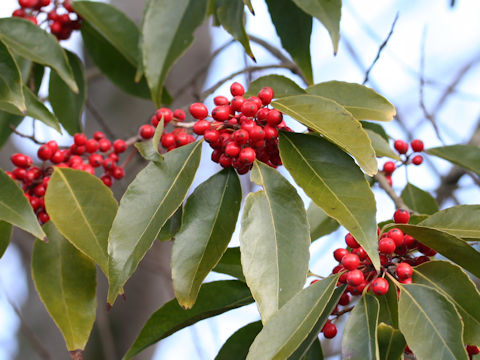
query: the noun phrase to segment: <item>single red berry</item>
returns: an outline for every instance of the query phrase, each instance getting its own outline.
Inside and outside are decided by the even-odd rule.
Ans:
[[[60,16],[59,14],[58,21],[61,22],[63,24],[68,24],[70,21],[71,20],[68,14],[61,14]]]
[[[209,129],[204,132],[204,139],[211,144],[216,142],[220,138],[220,134],[217,130],[213,129]]]
[[[41,184],[36,186],[35,187],[33,191],[35,196],[42,197],[44,196],[46,191],[45,187]]]
[[[175,140],[176,142],[175,135],[172,133],[163,133],[161,137],[161,141],[160,141],[162,146],[167,149],[175,145]]]
[[[396,167],[395,163],[392,161],[387,161],[383,166],[383,170],[385,173],[390,175],[395,171]]]
[[[75,133],[73,139],[74,139],[74,143],[78,146],[86,145],[87,141],[87,138],[85,134],[83,133]]]
[[[264,139],[265,137],[265,133],[262,127],[257,125],[255,125],[249,132],[249,137],[253,143],[255,143]]]
[[[413,151],[416,152],[422,152],[424,149],[424,145],[423,141],[422,141],[418,139],[415,139],[411,141],[411,146]]]
[[[95,133],[94,131],[93,138],[96,140],[100,141],[102,139],[106,139],[106,135],[102,132],[100,131],[96,131]]]
[[[52,149],[46,145],[41,145],[37,152],[37,154],[38,158],[44,161],[49,160],[53,153]]]
[[[246,100],[243,96],[235,96],[231,101],[231,108],[235,111],[240,112],[243,104]]]
[[[387,280],[383,278],[378,278],[374,280],[371,286],[372,291],[377,295],[383,296],[384,295],[388,292],[389,288],[389,284]]]
[[[394,143],[394,147],[397,151],[398,153],[402,154],[406,154],[408,150],[409,146],[408,143],[402,140],[396,140]]]
[[[218,121],[224,121],[229,119],[230,117],[230,106],[226,105],[220,105],[222,106],[218,106],[213,109],[211,114],[214,119]]]
[[[175,135],[175,143],[176,147],[184,146],[184,145],[188,144],[189,140],[188,134],[184,132],[180,132]]]
[[[228,156],[225,154],[221,154],[220,158],[219,159],[219,163],[222,167],[226,168],[232,166],[232,158]]]
[[[139,128],[139,136],[144,139],[149,139],[153,137],[155,132],[155,128],[151,125],[147,124],[143,125]]]
[[[50,220],[49,216],[46,212],[42,211],[43,212],[39,212],[37,216],[40,222],[44,224],[48,222]]]
[[[413,270],[411,266],[407,263],[403,262],[398,264],[395,271],[400,281],[408,278],[411,278],[413,274]]]
[[[265,139],[269,140],[274,139],[278,137],[278,131],[276,128],[269,125],[266,125],[263,129],[263,130],[265,134]]]
[[[408,224],[410,217],[410,216],[409,212],[403,209],[400,209],[396,210],[393,216],[395,223],[406,224]]]
[[[111,187],[113,183],[113,181],[111,177],[111,176],[108,175],[104,175],[100,178],[104,184],[108,187]]]
[[[476,355],[480,353],[480,350],[478,346],[470,345],[466,345],[466,348],[469,355]]]
[[[418,265],[419,265],[426,262],[430,261],[430,258],[428,256],[422,255],[424,256],[420,256],[415,259],[415,264]]]
[[[203,135],[205,132],[207,130],[211,127],[210,122],[206,120],[198,120],[193,126],[193,130],[195,134],[199,135]]]
[[[18,0],[19,5],[24,8],[32,8],[36,6],[38,1],[39,0]]]
[[[106,171],[110,171],[114,169],[116,165],[116,161],[113,159],[109,157],[103,161],[103,167]]]
[[[156,111],[156,116],[159,122],[163,116],[164,123],[165,125],[169,123],[173,118],[173,112],[168,108],[162,107]]]
[[[347,245],[348,246],[353,249],[356,248],[360,247],[360,246],[354,237],[349,233],[345,236],[345,241]]]
[[[118,154],[118,153],[122,153],[126,150],[127,146],[126,142],[125,141],[121,139],[118,139],[113,142],[113,146],[114,152]]]
[[[25,178],[27,171],[25,169],[21,168],[16,168],[12,171],[12,175],[18,180],[23,180]]]
[[[333,253],[334,258],[339,262],[341,262],[343,257],[349,253],[347,249],[343,248],[337,248]]]
[[[418,165],[422,164],[423,160],[423,157],[421,155],[417,155],[412,158],[412,162],[414,165]]]
[[[241,107],[241,111],[245,116],[250,117],[254,116],[257,112],[259,107],[257,105],[255,102],[246,100]]]
[[[125,172],[123,167],[119,166],[117,166],[113,169],[112,174],[112,176],[116,179],[120,179],[124,177],[125,176]]]
[[[402,246],[404,243],[404,232],[397,228],[393,228],[387,233],[388,237],[394,241],[396,246]]]
[[[100,151],[103,152],[107,152],[111,147],[111,143],[108,139],[104,138],[100,138],[102,139],[98,139],[99,147]]]
[[[102,165],[104,160],[102,156],[103,155],[97,154],[93,154],[89,156],[89,161],[90,165],[94,167],[98,167]]]
[[[357,286],[361,284],[364,280],[364,276],[363,272],[357,269],[351,271],[349,271],[346,276],[346,281],[348,285],[353,286]]]
[[[25,168],[25,169],[31,166],[33,162],[31,158],[28,156],[24,154],[18,153],[14,153],[10,158],[10,159],[13,164],[14,165],[21,168]]]
[[[240,152],[238,156],[240,162],[246,164],[250,164],[254,162],[256,157],[256,155],[255,150],[250,147],[244,147]]]
[[[244,88],[240,83],[236,82],[234,82],[230,87],[230,91],[233,97],[234,96],[243,96],[245,92]]]
[[[404,235],[404,241],[403,239],[404,244],[406,247],[411,249],[416,246],[416,239],[411,236],[407,234]]]
[[[26,12],[22,9],[17,9],[13,11],[12,15],[13,17],[17,17],[24,18],[26,16]]]
[[[405,279],[399,280],[400,283],[405,284],[412,284],[412,278],[409,278]]]
[[[283,114],[279,111],[274,109],[269,112],[266,118],[268,125],[273,126],[277,126],[282,122],[283,118]]]
[[[173,113],[173,117],[178,121],[184,121],[186,117],[185,111],[181,109],[176,109]]]
[[[226,145],[225,149],[225,153],[229,156],[231,157],[235,157],[240,153],[241,149],[239,145],[234,142],[230,142]]]
[[[351,253],[347,253],[341,260],[341,264],[347,269],[349,270],[353,270],[357,269],[360,264],[360,258],[356,255]]]
[[[360,247],[352,249],[352,253],[356,255],[362,260],[366,260],[368,257],[367,253],[366,252],[362,247]]]
[[[206,106],[202,103],[194,103],[190,105],[189,110],[189,111],[193,118],[200,120],[205,119],[208,115],[208,110]]]
[[[389,262],[388,258],[384,255],[381,255],[380,253],[379,257],[381,266],[386,266]]]
[[[51,1],[52,0],[40,0],[40,5],[41,7],[45,7],[49,5],[50,5]]]
[[[379,241],[378,248],[379,252],[387,255],[392,254],[395,252],[396,246],[394,241],[390,238],[386,237],[387,238],[384,238]]]
[[[249,132],[244,129],[241,129],[234,131],[232,135],[233,139],[238,145],[242,145],[247,143],[249,139]]]
[[[349,304],[351,299],[349,294],[347,293],[343,293],[340,298],[338,304],[342,306],[345,306]]]
[[[337,329],[336,325],[330,322],[327,322],[324,326],[322,330],[323,333],[325,337],[326,338],[330,339],[335,337],[337,333]]]
[[[256,96],[252,96],[247,99],[247,101],[249,101],[254,102],[257,106],[257,107],[259,110],[262,106],[263,105],[261,99]]]
[[[214,99],[214,104],[218,106],[227,105],[229,105],[229,101],[227,97],[223,96],[216,96]]]
[[[335,274],[345,270],[346,269],[342,266],[344,265],[340,265],[340,264],[336,266],[335,266],[332,271],[332,274]]]
[[[270,104],[271,100],[273,99],[274,95],[273,89],[270,87],[263,87],[258,94],[258,98],[261,100],[263,105],[267,105]]]
[[[93,153],[99,150],[99,144],[97,140],[93,139],[89,139],[89,141],[88,139],[85,145],[85,148],[88,153]]]
[[[432,256],[436,255],[437,252],[431,248],[421,243],[418,243],[417,246],[418,250],[422,253],[427,256]]]
[[[68,11],[70,12],[74,12],[74,10],[71,4],[71,1],[69,0],[65,0],[63,4],[64,8]]]

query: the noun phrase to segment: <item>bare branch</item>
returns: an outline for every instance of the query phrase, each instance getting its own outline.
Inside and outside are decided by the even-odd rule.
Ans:
[[[374,177],[374,178],[380,186],[394,202],[397,209],[402,209],[406,210],[410,212],[413,212],[404,202],[402,198],[398,196],[391,186],[389,184],[385,176],[380,172],[378,172]]]
[[[45,144],[45,143],[40,141],[35,138],[34,134],[30,135],[27,135],[20,132],[11,124],[9,126],[13,133],[23,138],[26,138],[30,140],[36,144],[41,145]]]
[[[112,131],[105,120],[98,111],[92,102],[87,98],[85,103],[86,107],[109,138],[114,139],[116,138]]]

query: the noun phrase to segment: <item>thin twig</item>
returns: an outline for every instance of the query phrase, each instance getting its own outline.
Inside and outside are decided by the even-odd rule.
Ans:
[[[379,59],[382,51],[385,46],[386,46],[392,35],[394,30],[394,28],[399,16],[398,11],[393,22],[391,26],[390,32],[388,34],[386,38],[380,46],[377,52],[377,54],[374,60],[370,66],[367,70],[365,74],[365,78],[364,79],[363,84],[366,84],[369,80],[369,75],[374,66]]]
[[[378,183],[379,185],[387,194],[393,201],[394,202],[397,209],[403,209],[407,211],[412,212],[412,211],[404,202],[402,198],[398,196],[391,186],[389,184],[385,176],[380,172],[378,172],[375,176],[374,174],[374,178]]]
[[[20,132],[11,124],[9,126],[13,133],[23,138],[26,138],[39,145],[42,145],[46,143],[44,142],[42,142],[36,139],[34,135],[35,134],[29,135],[27,135]]]
[[[90,99],[87,98],[85,103],[86,107],[109,138],[113,139],[117,138],[116,137],[113,132],[110,128],[105,120],[98,111]]]

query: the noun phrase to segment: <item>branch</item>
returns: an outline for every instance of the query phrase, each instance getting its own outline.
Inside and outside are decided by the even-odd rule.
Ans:
[[[29,135],[27,135],[20,132],[11,124],[9,126],[13,133],[23,138],[26,138],[39,145],[42,145],[46,143],[44,142],[42,142],[36,139],[34,135],[35,134]]]
[[[393,201],[394,202],[397,209],[403,209],[410,212],[413,212],[404,202],[402,198],[398,196],[391,186],[389,184],[387,180],[384,175],[380,172],[378,172],[375,176],[374,174],[374,178],[378,183],[379,185],[387,194]]]
[[[116,138],[112,131],[105,120],[98,111],[91,101],[87,98],[85,103],[86,107],[109,138],[114,139]]]

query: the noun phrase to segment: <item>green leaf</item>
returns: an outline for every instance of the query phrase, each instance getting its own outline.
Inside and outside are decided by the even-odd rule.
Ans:
[[[338,45],[340,37],[340,29],[339,31],[341,12],[341,0],[292,0],[295,4],[308,14],[318,19],[323,24],[330,34],[335,54],[337,53]]]
[[[266,0],[271,18],[281,42],[282,46],[290,55],[301,70],[308,84],[312,84],[313,82],[310,47],[312,28],[312,17],[305,13],[290,0]]]
[[[68,85],[75,93],[79,90],[76,84],[65,52],[58,42],[56,38],[28,20],[16,17],[0,18],[0,40],[4,42],[12,51],[26,58],[38,63],[51,67]]]
[[[338,276],[332,276],[317,282],[302,290],[289,301],[273,315],[256,338],[250,348],[247,360],[266,359],[273,359],[277,360],[286,359],[295,352],[295,351],[309,335],[324,312],[335,289]]]
[[[378,301],[380,306],[379,311],[379,318],[378,323],[382,322],[395,328],[398,329],[398,298],[397,289],[394,283],[388,278],[386,278],[389,284],[389,289],[387,293],[382,296],[378,295],[374,295]]]
[[[0,220],[0,258],[2,257],[6,250],[10,242],[11,236],[12,236],[13,228],[11,224],[7,222],[3,221]]]
[[[10,126],[16,127],[24,118],[24,116],[20,116],[9,113],[8,112],[0,111],[0,148],[5,144],[12,132],[12,130]]]
[[[401,197],[407,206],[411,209],[421,214],[427,214],[429,215],[439,211],[438,205],[435,199],[427,192],[409,183],[407,183],[406,187],[402,190]]]
[[[310,236],[312,242],[325,235],[327,235],[336,230],[337,230],[340,225],[337,221],[329,216],[319,207],[312,201],[312,202],[307,210],[307,217],[310,227]]]
[[[153,243],[165,223],[175,212],[183,202],[191,185],[200,161],[201,151],[201,142],[195,142],[168,152],[164,157],[164,161],[160,163],[151,163],[141,171],[130,185],[121,200],[119,208],[110,231],[108,244],[109,264],[109,284],[108,303],[112,306],[117,295],[125,283],[135,270],[139,263]]]
[[[169,71],[174,63],[193,42],[194,38],[193,34],[196,28],[201,25],[206,15],[207,7],[207,0],[152,0],[147,3],[147,7],[145,12],[142,30],[143,38],[143,61],[144,69],[154,103],[159,107],[162,103],[162,95],[164,82]]]
[[[335,219],[341,224],[347,228],[367,252],[376,268],[379,268],[379,262],[377,244],[376,204],[372,191],[363,174],[351,158],[337,147],[319,136],[281,132],[279,145],[280,153],[283,163],[296,182],[316,204],[324,210],[326,214]]]
[[[480,205],[460,205],[448,208],[434,214],[422,221],[419,225],[424,226],[432,227],[462,238],[473,239],[480,239],[480,224],[478,220],[480,217]]]
[[[368,175],[372,176],[377,173],[378,169],[375,152],[367,134],[363,129],[359,121],[354,118],[344,107],[329,99],[320,96],[312,95],[299,95],[282,98],[277,100],[272,103],[273,107],[297,120],[306,126],[318,132],[356,158],[360,166]]]
[[[21,112],[26,112],[26,107],[22,87],[22,80],[20,70],[14,58],[9,50],[1,40],[0,43],[0,100],[1,98],[0,106],[1,108],[2,102],[8,103],[15,107]]]
[[[303,202],[292,185],[274,169],[260,162],[256,161],[253,166],[250,179],[258,185],[262,186],[263,190],[256,193],[250,193],[246,198],[241,225],[240,244],[242,266],[246,281],[257,303],[263,323],[267,322],[275,312],[303,288],[306,280],[308,269],[310,237],[307,218]]]
[[[463,337],[466,344],[476,344],[480,338],[480,307],[477,305],[480,304],[480,294],[475,285],[466,273],[459,267],[447,261],[430,261],[414,268],[413,282],[423,284],[435,289],[448,299],[452,303],[453,303],[463,319],[464,331]]]
[[[466,169],[474,172],[480,176],[480,148],[472,145],[468,145],[458,144],[460,145],[455,145],[426,149],[425,152],[432,155],[442,158],[450,162]]]
[[[362,126],[365,130],[369,130],[374,132],[381,136],[385,141],[389,142],[390,138],[383,127],[383,126],[378,123],[375,123],[367,121],[361,121]]]
[[[146,99],[150,99],[150,91],[144,77],[137,83],[135,80],[136,68],[97,31],[87,22],[82,24],[81,32],[85,47],[90,56],[95,64],[105,76],[111,80],[118,88],[131,95]]]
[[[161,229],[159,234],[156,238],[160,241],[165,241],[174,240],[175,235],[180,229],[182,222],[183,210],[183,206],[180,206],[175,212],[167,221]]]
[[[399,330],[392,327],[384,323],[380,323],[377,329],[378,335],[378,342],[380,358],[382,360],[401,360],[406,346],[405,340],[402,334]]]
[[[319,340],[318,337],[317,338],[312,345],[307,353],[302,360],[323,360],[324,358],[322,348]]]
[[[284,76],[274,74],[261,77],[257,79],[250,83],[249,88],[245,96],[246,98],[252,96],[257,96],[258,92],[264,87],[271,87],[274,92],[274,98],[280,98],[288,96],[296,95],[305,94],[305,91],[301,88],[292,80]]]
[[[36,289],[49,313],[63,334],[68,350],[72,351],[84,349],[95,321],[96,313],[96,271],[95,264],[63,238],[51,221],[43,225],[48,238],[48,243],[37,240],[34,245],[32,257],[32,274]]]
[[[139,56],[139,49],[138,44],[140,33],[135,23],[130,18],[117,8],[106,3],[89,1],[80,1],[76,0],[73,4],[75,11],[80,14],[82,18],[96,29],[117,51],[121,53],[126,60],[136,67]]]
[[[46,236],[42,229],[33,210],[23,192],[16,182],[9,177],[1,168],[0,170],[0,188],[2,189],[0,192],[0,219],[18,227],[30,233],[36,237],[42,239]]]
[[[376,298],[368,293],[364,293],[352,311],[346,322],[342,337],[342,359],[354,360],[355,359],[362,360],[379,359],[379,351],[377,339],[377,326],[379,314],[379,304]]]
[[[371,130],[365,129],[365,131],[370,139],[372,144],[372,146],[375,151],[377,157],[388,157],[397,160],[401,160],[397,153],[394,152],[387,141],[383,137],[377,133]]]
[[[246,53],[254,60],[256,60],[252,52],[248,36],[245,30],[244,2],[240,0],[216,0],[216,17],[224,29],[232,35],[234,39],[240,42],[244,48]]]
[[[205,284],[201,289],[197,300],[194,306],[189,310],[185,310],[179,306],[177,301],[174,299],[165,304],[150,317],[144,326],[134,343],[122,359],[130,359],[147,347],[172,334],[201,320],[215,316],[236,308],[252,303],[253,299],[247,286],[242,282],[234,280],[228,280],[226,281],[218,281]]]
[[[56,116],[62,125],[71,136],[82,131],[81,122],[81,118],[86,96],[86,82],[84,72],[84,67],[81,61],[74,53],[67,51],[67,55],[77,84],[79,89],[78,93],[72,92],[66,83],[54,72],[50,72],[49,89],[49,101]]]
[[[110,189],[104,185],[100,179],[84,171],[65,168],[56,168],[51,177],[45,197],[46,208],[51,219],[62,235],[78,249],[98,264],[104,273],[108,275],[108,261],[107,246],[108,234],[117,210],[117,203]]]
[[[392,121],[396,113],[395,107],[385,98],[373,90],[363,85],[339,81],[330,81],[314,85],[306,89],[309,94],[321,96],[332,100],[343,106],[356,118],[360,120]]]
[[[213,269],[213,271],[229,275],[235,277],[240,280],[245,282],[245,278],[243,274],[241,263],[241,258],[240,247],[235,247],[233,248],[227,248],[227,249],[218,263]]]
[[[180,305],[185,308],[191,308],[194,304],[203,280],[219,261],[226,250],[236,225],[242,197],[241,185],[234,168],[227,168],[214,175],[198,186],[187,200],[183,215],[182,227],[177,234],[173,245],[171,263],[173,285],[176,297]]]
[[[255,14],[251,1],[252,0],[242,0],[244,4],[248,7],[249,11],[253,14],[251,15],[255,15]]]
[[[442,360],[446,359],[467,360],[467,353],[462,341],[463,326],[458,314],[453,304],[437,291],[427,286],[415,284],[409,285],[401,285],[401,291],[399,305],[399,320],[400,330],[404,336],[408,345],[415,355],[418,360]]]
[[[163,117],[158,124],[155,130],[153,138],[150,140],[137,142],[135,145],[141,156],[147,160],[155,162],[159,162],[163,161],[163,157],[160,153],[158,147],[159,149],[160,140],[164,130],[164,122]]]
[[[395,227],[410,235],[425,245],[435,250],[439,253],[466,269],[478,277],[480,277],[480,253],[477,251],[466,242],[455,236],[437,229],[429,227],[419,226],[413,225],[395,224]]]
[[[247,356],[249,348],[255,338],[262,329],[263,327],[261,321],[257,321],[249,324],[237,330],[234,334],[230,336],[224,344],[215,358],[215,360],[245,360]]]

